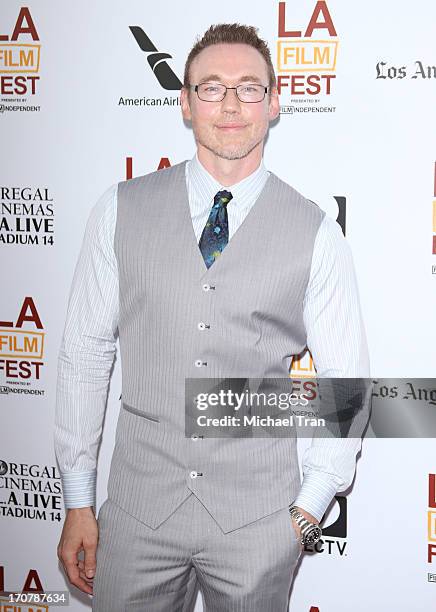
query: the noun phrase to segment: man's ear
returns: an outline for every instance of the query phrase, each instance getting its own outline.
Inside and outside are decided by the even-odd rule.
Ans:
[[[280,104],[279,100],[277,87],[272,87],[271,89],[269,103],[269,117],[270,121],[274,120],[280,113]]]
[[[190,121],[192,117],[191,113],[189,95],[189,90],[184,86],[183,86],[180,93],[180,98],[182,114],[184,119],[188,121]]]

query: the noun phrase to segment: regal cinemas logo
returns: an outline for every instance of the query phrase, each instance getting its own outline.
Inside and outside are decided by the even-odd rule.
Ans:
[[[62,493],[60,476],[56,466],[11,462],[0,459],[0,516],[5,517],[43,521],[60,522],[62,518]]]
[[[44,343],[45,335],[43,325],[34,301],[32,297],[25,297],[16,319],[12,320],[0,320],[0,374],[9,381],[18,384],[24,384],[24,381],[39,380],[44,363]],[[2,385],[0,389],[2,393],[14,392],[19,394],[21,391]]]
[[[39,81],[41,47],[38,32],[28,7],[22,7],[19,11],[15,24],[11,24],[11,29],[9,33],[0,33],[0,96],[12,96],[8,98],[2,98],[0,105],[0,112],[9,111],[40,111],[40,106],[24,105],[21,96],[34,96],[37,92]],[[2,23],[0,27],[4,30],[6,24]]]
[[[54,204],[48,188],[38,187],[21,187],[0,185],[0,244],[17,245],[50,246],[54,245]]]
[[[277,77],[278,93],[286,103],[281,105],[281,114],[320,112],[328,113],[335,112],[336,108],[322,103],[323,97],[328,97],[333,93],[336,69],[339,40],[332,16],[325,0],[319,0],[313,6],[312,13],[308,15],[307,25],[304,30],[300,27],[291,27],[291,18],[295,18],[297,6],[295,2],[279,2],[278,19],[277,64]],[[303,3],[305,12],[308,3]],[[298,8],[303,7],[301,2]]]

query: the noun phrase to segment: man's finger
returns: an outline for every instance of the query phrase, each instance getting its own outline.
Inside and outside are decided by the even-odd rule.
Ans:
[[[92,587],[82,578],[80,576],[78,564],[76,560],[74,555],[64,555],[64,567],[69,580],[71,584],[72,584],[84,592],[89,594],[93,593]]]
[[[94,578],[91,579],[87,578],[84,572],[80,571],[79,573],[79,577],[85,581],[85,582],[91,586],[93,585]]]
[[[79,574],[80,578],[84,579],[86,582],[92,585],[93,581],[93,578],[88,578],[85,573],[84,565],[84,561],[81,559],[80,558],[78,562]]]
[[[97,541],[96,539],[89,542],[83,542],[84,552],[84,565],[85,573],[88,578],[93,578],[95,574],[96,566],[96,555]]]

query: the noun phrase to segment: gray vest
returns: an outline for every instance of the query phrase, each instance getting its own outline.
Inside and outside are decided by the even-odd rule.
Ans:
[[[309,276],[315,236],[325,213],[272,173],[254,205],[217,260],[207,270],[198,246],[191,220],[184,163],[121,183],[118,187],[118,205],[114,244],[119,276],[119,335],[122,370],[122,399],[108,484],[108,495],[129,513],[152,528],[157,528],[193,491],[226,533],[286,506],[294,500],[301,487],[295,437],[267,438],[198,438],[185,436],[185,378],[219,377],[288,378],[291,359],[306,347],[306,334],[303,322],[303,300]]]

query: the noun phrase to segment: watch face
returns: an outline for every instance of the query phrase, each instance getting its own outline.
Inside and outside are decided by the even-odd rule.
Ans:
[[[316,526],[314,526],[306,535],[304,539],[304,543],[307,544],[313,544],[317,542],[318,542],[321,537],[322,532],[320,528]]]

